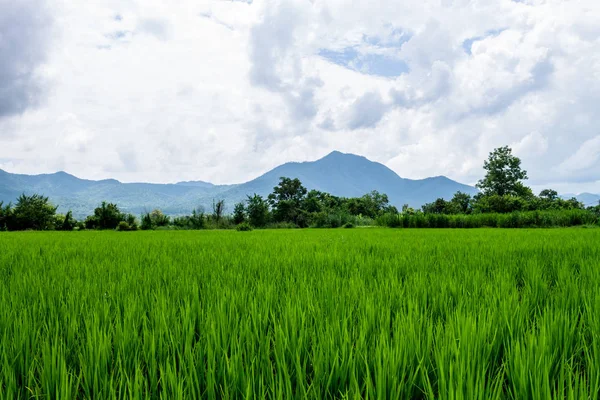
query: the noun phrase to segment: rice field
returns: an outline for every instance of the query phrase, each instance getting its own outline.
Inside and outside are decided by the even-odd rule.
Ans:
[[[357,229],[352,230],[216,231],[138,232],[0,233],[0,399],[189,399],[204,398],[297,399],[359,398],[382,399],[596,399],[600,398],[600,229],[506,230],[429,230]]]

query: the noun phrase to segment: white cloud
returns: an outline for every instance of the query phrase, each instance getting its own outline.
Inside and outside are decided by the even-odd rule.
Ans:
[[[171,181],[199,179],[220,183],[245,181],[283,162],[314,159],[334,149],[361,154],[387,164],[402,176],[417,178],[442,174],[472,184],[482,175],[481,162],[494,147],[509,144],[522,159],[532,184],[596,188],[600,169],[598,142],[600,117],[595,109],[600,100],[600,6],[595,0],[565,1],[412,1],[284,0],[222,1],[101,0],[89,3],[54,0],[25,32],[31,51],[18,57],[0,57],[0,91],[9,83],[32,101],[11,102],[11,112],[0,112],[0,168],[23,173],[51,172],[60,169],[88,178],[115,178],[127,181]],[[0,17],[0,32],[14,32],[19,26],[14,19]],[[15,80],[16,64],[7,62],[15,59],[26,73],[24,80]],[[8,50],[0,35],[0,56]],[[12,6],[0,0],[0,10]],[[42,3],[24,1],[24,7]],[[8,101],[0,97],[0,108]]]

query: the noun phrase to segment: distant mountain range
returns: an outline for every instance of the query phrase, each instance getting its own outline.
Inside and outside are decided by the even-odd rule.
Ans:
[[[48,196],[53,203],[59,206],[59,212],[72,211],[77,218],[93,213],[93,209],[103,200],[116,203],[124,211],[138,214],[158,208],[170,215],[189,214],[193,208],[202,207],[209,211],[214,199],[225,199],[228,213],[233,210],[234,203],[245,200],[247,195],[255,193],[265,196],[272,192],[281,177],[299,178],[305,187],[345,197],[358,197],[374,190],[387,194],[391,203],[400,209],[404,203],[416,208],[439,197],[449,199],[458,191],[474,194],[478,191],[473,187],[459,183],[443,176],[414,180],[402,178],[385,166],[361,156],[334,151],[325,157],[314,162],[286,163],[249,182],[235,185],[216,185],[201,181],[181,182],[174,184],[124,183],[112,179],[96,181],[80,179],[64,172],[39,175],[27,175],[13,174],[0,170],[0,201],[14,202],[21,193],[31,194],[36,193]]]

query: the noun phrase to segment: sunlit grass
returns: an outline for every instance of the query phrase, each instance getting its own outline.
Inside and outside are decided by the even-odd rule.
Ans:
[[[0,243],[0,399],[135,398],[191,399],[196,398],[347,398],[546,399],[551,398],[598,399],[600,387],[600,229],[515,230],[415,230],[365,229],[355,230],[148,232],[1,233]]]

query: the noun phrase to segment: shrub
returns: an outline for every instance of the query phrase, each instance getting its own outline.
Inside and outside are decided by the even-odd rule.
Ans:
[[[546,227],[563,227],[599,224],[600,217],[591,211],[578,209],[562,209],[564,210],[528,211],[517,211],[510,213],[486,213],[446,215],[442,214],[425,214],[421,213],[409,214],[388,214],[378,217],[376,223],[381,226],[411,228],[479,228],[483,227],[498,228],[523,228]]]
[[[238,225],[237,224],[236,230],[245,232],[246,231],[252,231],[253,229],[251,225],[247,222],[243,222]]]
[[[344,224],[343,227],[344,228],[348,229],[353,228],[355,227],[353,223],[349,222],[348,222]]]
[[[131,229],[130,225],[125,221],[120,221],[116,229],[118,230],[116,231],[130,231]]]

